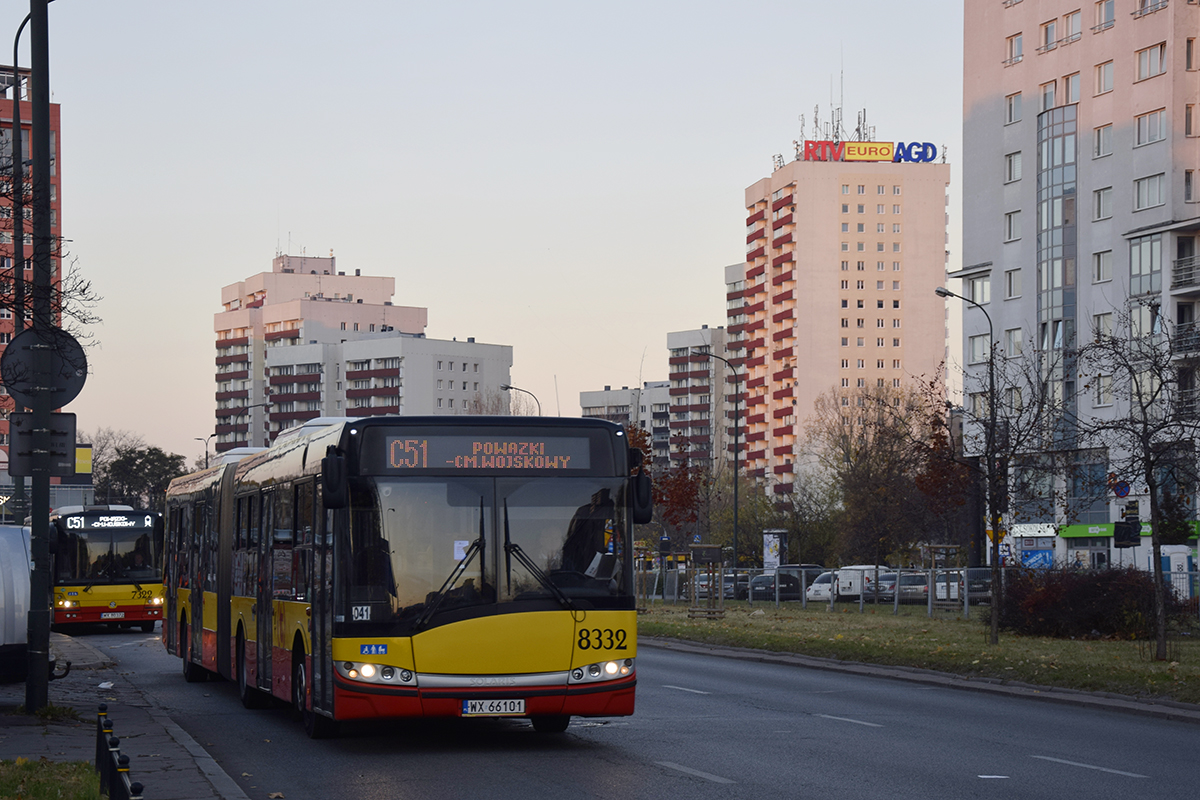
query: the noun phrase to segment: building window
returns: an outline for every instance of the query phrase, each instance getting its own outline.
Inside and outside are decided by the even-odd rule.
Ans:
[[[865,194],[865,185],[857,185],[857,194],[861,195]]]
[[[1081,37],[1082,21],[1080,11],[1076,11],[1063,16],[1063,26],[1061,43],[1068,44],[1076,41]]]
[[[1006,299],[1016,298],[1021,296],[1021,270],[1019,269],[1005,271],[1005,281]]]
[[[1007,56],[1004,63],[1006,66],[1018,63],[1023,59],[1023,38],[1021,33],[1006,38],[1006,52]]]
[[[1092,259],[1093,263],[1093,283],[1112,281],[1112,250],[1093,253]]]
[[[1151,235],[1130,240],[1130,293],[1136,295],[1151,293],[1157,294],[1161,289],[1161,270],[1162,248],[1161,235]]]
[[[1195,202],[1194,174],[1194,170],[1185,170],[1184,175],[1184,198],[1185,202]]]
[[[1020,181],[1022,174],[1022,159],[1021,152],[1016,152],[1005,155],[1005,183]]]
[[[1185,105],[1184,131],[1186,136],[1194,136],[1194,119],[1195,105],[1191,104]]]
[[[1005,124],[1011,124],[1021,121],[1022,117],[1022,96],[1020,92],[1005,97]]]
[[[1113,404],[1112,383],[1112,377],[1108,375],[1097,375],[1095,381],[1095,398],[1094,402],[1096,406],[1108,406]]]
[[[1165,174],[1159,174],[1136,180],[1134,183],[1135,195],[1134,210],[1137,211],[1158,206],[1165,204]]]
[[[1160,109],[1136,117],[1135,147],[1159,141],[1165,138],[1165,109]]]
[[[1112,152],[1113,130],[1113,126],[1110,124],[1094,128],[1094,139],[1093,156],[1097,158],[1110,155]]]
[[[1080,99],[1080,73],[1074,73],[1063,78],[1063,100],[1064,104],[1078,103]]]
[[[1113,87],[1113,73],[1114,61],[1109,61],[1095,66],[1095,87],[1094,91],[1096,95],[1102,94],[1112,91]]]
[[[1020,328],[1005,330],[1006,353],[1008,357],[1013,358],[1022,355],[1023,349],[1023,334]]]
[[[1007,212],[1004,217],[1004,233],[1005,241],[1013,241],[1021,238],[1021,230],[1020,211]]]
[[[841,188],[841,192],[844,196],[845,195],[849,194],[849,185],[842,185]]]
[[[1137,80],[1144,80],[1156,76],[1165,72],[1165,43],[1161,43],[1137,52],[1138,63]]]
[[[986,304],[990,302],[990,276],[979,276],[967,279],[964,287],[966,291],[966,296],[969,301],[978,304]]]
[[[1039,52],[1045,52],[1053,49],[1057,46],[1056,29],[1056,20],[1052,20],[1041,25],[1040,36]]]
[[[849,232],[849,224],[844,222],[841,225],[841,232],[845,233]]]
[[[1112,187],[1107,187],[1098,189],[1093,192],[1093,220],[1099,220],[1106,219],[1112,216]]]
[[[1115,0],[1101,0],[1095,4],[1096,10],[1096,24],[1092,31],[1099,32],[1108,28],[1114,24],[1115,14]]]
[[[1195,58],[1194,54],[1195,50],[1195,38],[1187,38],[1185,45],[1185,69],[1190,70],[1195,69]]]
[[[1044,111],[1051,109],[1056,105],[1055,101],[1056,91],[1056,81],[1051,81],[1041,85],[1040,90],[1041,105],[1039,110]]]
[[[1093,331],[1097,340],[1112,336],[1112,313],[1103,313],[1094,315],[1093,320]]]
[[[438,360],[437,364],[437,368],[439,371],[443,370],[443,362]]]
[[[986,335],[969,336],[968,343],[968,353],[969,363],[973,364],[982,363],[988,359],[989,351],[989,337]]]

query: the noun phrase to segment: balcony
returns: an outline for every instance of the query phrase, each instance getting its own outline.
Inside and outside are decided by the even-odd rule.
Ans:
[[[265,333],[264,337],[265,341],[273,341],[283,339],[300,338],[301,333],[299,329],[288,329],[284,330],[269,332]]]
[[[748,252],[746,256],[746,261],[751,262],[757,259],[765,256],[765,246],[761,246]]]
[[[771,206],[772,211],[776,211],[785,206],[793,204],[793,195],[789,194],[773,202]]]
[[[393,406],[367,407],[346,409],[346,415],[350,417],[361,417],[391,415],[396,415],[400,413],[399,405]]]
[[[1196,389],[1180,389],[1174,403],[1176,416],[1185,419],[1195,419],[1200,416],[1200,390]]]
[[[794,251],[789,251],[776,257],[772,261],[772,266],[774,267],[786,263],[794,261]]]
[[[1195,291],[1200,291],[1200,255],[1187,258],[1177,259],[1172,262],[1172,275],[1171,290],[1189,289]]]
[[[1164,9],[1168,6],[1168,0],[1148,1],[1144,0],[1139,4],[1140,6],[1130,14],[1135,20]]]
[[[1179,323],[1176,327],[1173,339],[1171,343],[1173,352],[1179,354],[1191,354],[1200,353],[1200,323],[1194,322]]]

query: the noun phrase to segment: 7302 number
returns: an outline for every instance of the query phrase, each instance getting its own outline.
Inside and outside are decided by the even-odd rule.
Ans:
[[[621,629],[592,629],[582,628],[579,632],[577,645],[580,650],[626,650],[627,631]]]

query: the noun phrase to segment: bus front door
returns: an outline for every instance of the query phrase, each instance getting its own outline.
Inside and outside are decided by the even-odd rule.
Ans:
[[[274,497],[272,493],[264,493],[261,497],[261,524],[259,540],[258,572],[256,610],[257,638],[256,663],[256,685],[267,692],[271,691],[273,643],[273,596],[272,554],[271,549],[274,526]]]

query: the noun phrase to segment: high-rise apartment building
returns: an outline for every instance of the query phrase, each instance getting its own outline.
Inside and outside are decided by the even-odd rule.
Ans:
[[[714,459],[724,452],[727,460],[731,457],[732,438],[727,438],[721,421],[725,416],[727,391],[734,386],[732,375],[720,358],[731,358],[726,350],[725,327],[711,328],[705,325],[698,329],[667,333],[670,375],[670,458],[672,463],[707,468],[715,466]]]
[[[507,413],[508,400],[499,387],[508,384],[513,352],[510,346],[425,338],[427,309],[393,305],[395,279],[337,272],[335,259],[279,255],[273,261],[271,271],[222,288],[222,311],[213,316],[216,335],[216,450],[267,443],[281,431],[315,417],[418,414]]]
[[[1200,233],[1200,189],[1195,182],[1200,163],[1200,49],[1200,6],[1193,0],[1106,0],[1095,2],[1010,0],[965,3],[964,126],[964,242],[962,294],[987,308],[999,348],[1009,357],[1040,352],[1046,364],[1063,365],[1080,340],[1098,329],[1109,331],[1122,316],[1162,313],[1182,332],[1195,327],[1200,303],[1200,272],[1195,239]],[[1074,371],[1055,365],[1043,378],[1082,418],[1123,413],[1104,379],[1086,390]],[[986,371],[989,325],[982,311],[968,304],[963,314],[964,367],[979,379]],[[1070,519],[1056,519],[1053,508],[1026,522],[1080,524],[1083,540],[1090,540],[1087,525],[1111,521],[1110,503],[1102,499],[1070,511]]]
[[[27,285],[26,298],[32,297],[31,287],[33,279],[33,236],[32,223],[33,182],[30,174],[32,115],[30,70],[0,66],[0,154],[0,281],[3,285],[3,302],[0,309],[0,355],[15,334],[14,303],[14,254],[18,252],[14,243],[12,163],[13,149],[14,103],[19,102],[21,125],[21,157],[26,166],[23,171],[23,255],[26,260],[23,277]],[[55,240],[51,250],[51,271],[53,284],[57,287],[61,280],[61,200],[60,105],[50,103],[50,179],[49,192],[51,233]],[[8,411],[13,410],[13,402],[3,389],[0,406],[5,412],[0,419],[0,470],[7,471],[9,439]],[[27,314],[24,327],[30,326]]]
[[[747,261],[726,269],[728,327],[726,347],[741,367],[744,470],[781,494],[794,491],[796,453],[815,402],[822,393],[871,387],[912,387],[918,378],[934,376],[945,353],[945,307],[933,292],[945,279],[950,166],[935,161],[937,150],[933,144],[912,142],[807,141],[797,147],[797,157],[745,190]]]

